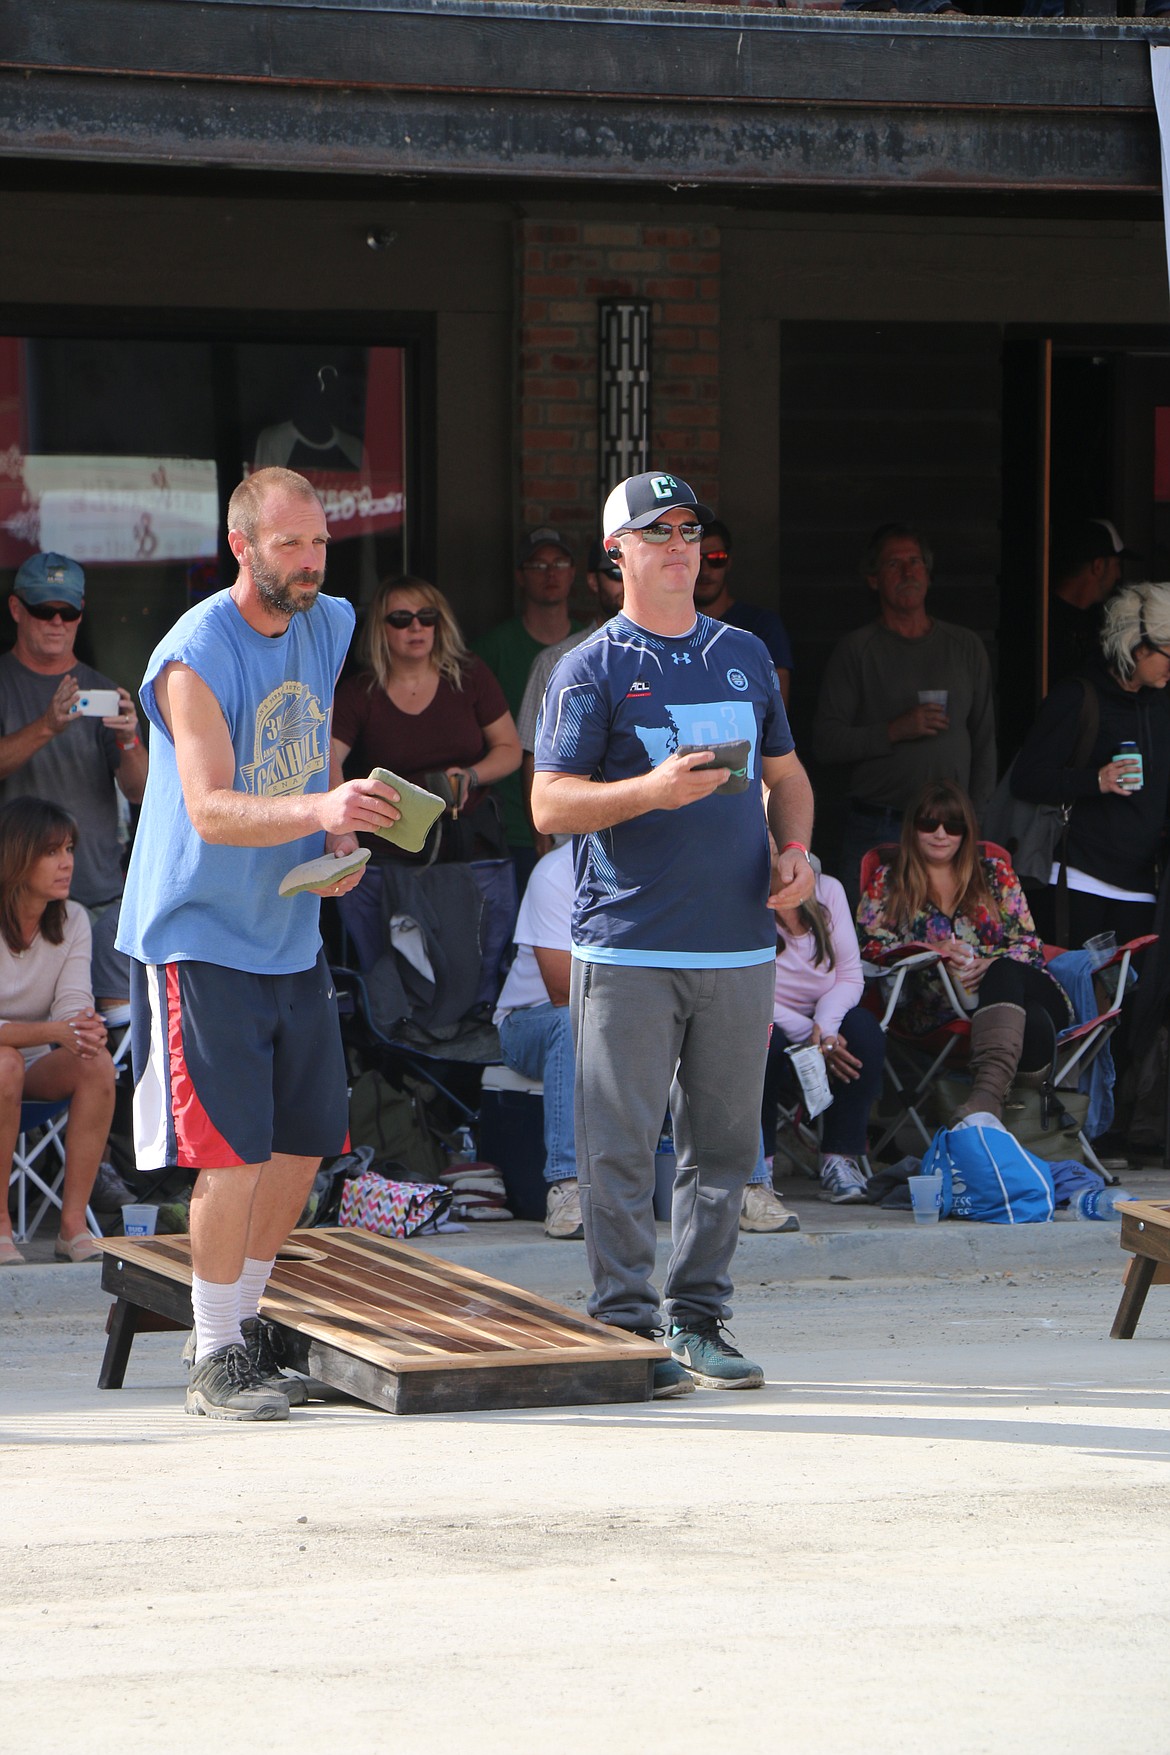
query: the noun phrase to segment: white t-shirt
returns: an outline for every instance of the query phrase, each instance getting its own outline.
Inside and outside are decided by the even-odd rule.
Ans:
[[[572,843],[556,849],[539,860],[530,876],[520,908],[513,937],[518,948],[516,957],[505,981],[493,1020],[497,1026],[510,1011],[549,1003],[549,995],[543,980],[533,947],[570,952],[571,914],[575,883]]]

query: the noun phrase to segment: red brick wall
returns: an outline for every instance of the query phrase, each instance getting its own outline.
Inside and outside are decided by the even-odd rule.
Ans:
[[[690,483],[700,498],[718,500],[719,231],[713,227],[612,223],[547,224],[523,221],[518,228],[519,314],[518,429],[520,437],[519,515],[522,529],[549,522],[580,541],[581,555],[597,531],[600,510],[597,473],[597,302],[605,297],[628,296],[651,299],[651,467],[671,470]]]

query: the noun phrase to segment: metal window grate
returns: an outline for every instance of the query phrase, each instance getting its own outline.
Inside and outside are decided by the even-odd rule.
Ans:
[[[608,494],[619,481],[649,469],[650,421],[650,302],[644,299],[599,300],[598,311],[599,405],[599,502],[602,506]]]

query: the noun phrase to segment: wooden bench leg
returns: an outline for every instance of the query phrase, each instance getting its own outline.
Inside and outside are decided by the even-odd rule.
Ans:
[[[1121,1339],[1132,1338],[1142,1311],[1147,1294],[1153,1281],[1158,1262],[1150,1257],[1135,1254],[1127,1271],[1125,1285],[1110,1334],[1110,1338]]]
[[[122,1387],[131,1349],[138,1325],[139,1307],[123,1299],[117,1299],[111,1308],[107,1321],[107,1342],[98,1379],[98,1387],[102,1389],[117,1389]]]

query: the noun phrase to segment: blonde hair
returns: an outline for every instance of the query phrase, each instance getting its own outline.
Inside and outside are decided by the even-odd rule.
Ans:
[[[321,503],[319,495],[304,476],[283,467],[267,467],[253,472],[236,487],[229,502],[227,516],[227,529],[240,531],[251,544],[255,542],[267,499],[275,493],[284,492]]]
[[[464,673],[472,660],[448,600],[436,586],[420,578],[409,575],[396,575],[381,581],[367,611],[361,641],[362,656],[377,685],[385,689],[389,682],[393,667],[384,629],[384,617],[389,599],[397,593],[409,593],[421,598],[424,605],[438,610],[430,661],[441,677],[456,689],[462,689]]]
[[[904,928],[924,911],[930,898],[930,871],[918,841],[916,825],[922,815],[963,820],[963,836],[952,862],[957,884],[955,914],[969,912],[980,905],[991,906],[993,899],[986,880],[979,851],[978,827],[971,801],[963,789],[951,781],[929,781],[904,813],[899,848],[890,870],[884,914],[887,926]]]

